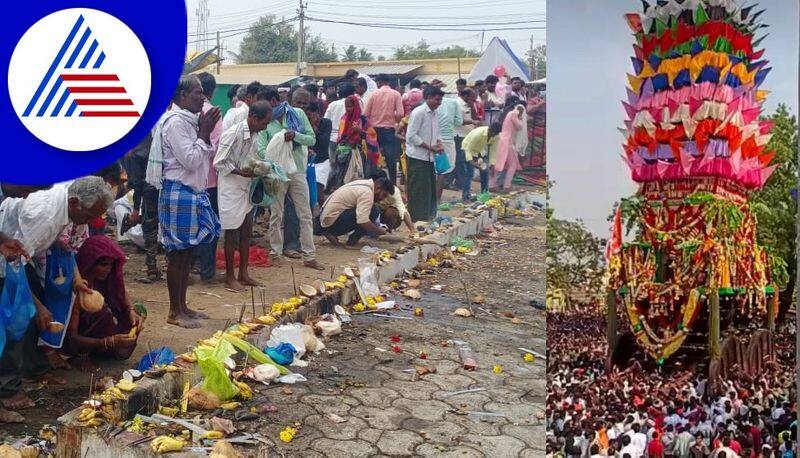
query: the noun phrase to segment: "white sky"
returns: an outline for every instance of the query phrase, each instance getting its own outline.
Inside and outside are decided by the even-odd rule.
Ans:
[[[551,194],[551,202],[558,216],[569,219],[582,218],[591,231],[607,237],[609,224],[606,220],[614,202],[635,192],[636,188],[621,157],[623,138],[617,128],[623,126],[624,111],[620,101],[626,97],[626,72],[631,72],[634,39],[623,17],[624,13],[640,11],[641,2],[632,0],[559,0],[550,2],[547,19],[550,32],[548,47],[548,96],[547,145],[549,178],[556,182]],[[772,91],[764,106],[765,114],[772,114],[779,103],[785,103],[793,114],[798,113],[798,3],[786,0],[761,0],[757,9],[764,8],[763,21],[770,26],[756,35],[770,34],[761,44],[772,71],[761,88]]]
[[[308,0],[307,16],[353,22],[407,24],[434,24],[439,25],[501,23],[532,20],[545,21],[545,0],[497,0],[493,2],[470,0],[379,0],[354,1],[322,0]],[[335,44],[340,53],[350,44],[366,48],[376,56],[383,55],[389,59],[393,53],[393,48],[425,39],[434,48],[459,45],[479,51],[481,40],[480,31],[417,31],[371,28],[349,25],[314,22],[306,22],[313,34],[322,36],[326,42]],[[208,0],[210,12],[208,31],[239,29],[246,27],[261,15],[269,13],[288,18],[295,16],[299,1],[255,0]],[[546,30],[515,30],[511,31],[486,32],[484,44],[488,45],[494,35],[506,39],[517,55],[524,60],[532,35],[535,45],[546,43]],[[195,13],[200,0],[187,0],[189,42],[195,40],[197,22]],[[224,47],[237,52],[243,34],[223,40]],[[523,23],[510,25],[489,25],[464,27],[469,29],[526,27]],[[189,44],[189,50],[195,50],[195,44]],[[544,21],[533,25],[545,27]]]

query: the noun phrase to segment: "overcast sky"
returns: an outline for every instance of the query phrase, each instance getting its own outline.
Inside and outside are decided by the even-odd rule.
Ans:
[[[630,72],[634,39],[622,15],[641,7],[641,2],[632,0],[559,0],[550,2],[547,12],[548,30],[548,133],[548,172],[551,179],[557,181],[550,198],[558,216],[564,218],[582,218],[591,230],[603,236],[608,234],[607,217],[615,201],[636,192],[628,171],[619,156],[623,139],[617,128],[623,126],[624,112],[620,100],[625,97],[626,72]],[[760,0],[759,7],[767,9],[762,18],[770,26],[767,30],[770,34],[761,44],[766,50],[765,57],[773,68],[762,88],[772,91],[765,105],[765,113],[772,113],[780,102],[788,105],[792,113],[797,113],[798,88],[798,5],[796,1],[778,0]]]
[[[528,20],[545,21],[545,0],[498,0],[494,2],[467,0],[442,0],[435,2],[428,0],[368,0],[364,1],[308,0],[307,16],[311,17],[367,23],[388,23],[408,25],[429,24],[448,26],[455,24],[504,23]],[[458,44],[478,51],[481,43],[480,31],[417,31],[368,28],[352,25],[308,22],[312,33],[321,35],[326,42],[335,44],[339,53],[350,44],[366,48],[376,56],[383,55],[390,59],[394,48],[406,44],[414,44],[422,39],[436,47]],[[208,23],[208,31],[239,29],[253,22],[261,15],[269,13],[288,18],[295,16],[299,1],[253,0],[207,0],[211,14]],[[533,35],[535,45],[546,43],[545,30],[514,30],[515,31],[486,32],[485,45],[496,35],[507,40],[514,50],[523,60]],[[193,41],[197,25],[196,12],[199,0],[186,0],[189,20],[189,41]],[[243,34],[223,40],[225,48],[237,51]],[[522,24],[502,25],[468,26],[472,29],[526,27]],[[195,44],[189,44],[189,50],[195,50]],[[538,27],[546,25],[542,22],[533,24]]]

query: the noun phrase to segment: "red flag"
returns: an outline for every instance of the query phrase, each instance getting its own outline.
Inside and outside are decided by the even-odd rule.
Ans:
[[[608,241],[606,246],[605,255],[606,261],[610,262],[611,257],[620,251],[622,243],[622,231],[621,210],[619,206],[615,212],[611,226],[611,236]]]

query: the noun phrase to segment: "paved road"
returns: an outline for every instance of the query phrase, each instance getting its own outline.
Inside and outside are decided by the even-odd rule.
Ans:
[[[328,349],[313,357],[306,373],[310,381],[292,386],[290,395],[280,387],[265,387],[260,394],[279,409],[247,427],[276,440],[275,452],[289,456],[356,456],[389,455],[520,457],[544,456],[544,425],[545,361],[524,362],[518,346],[544,353],[545,322],[541,313],[529,305],[530,299],[544,300],[544,239],[543,216],[532,220],[505,221],[505,228],[482,255],[459,263],[463,270],[447,269],[422,280],[423,299],[414,305],[425,308],[425,316],[407,320],[360,316],[328,344]],[[452,317],[451,310],[464,305],[463,280],[474,293],[486,296],[485,312],[474,306],[475,318]],[[462,369],[453,340],[466,341],[472,348],[480,367],[473,372]],[[277,441],[279,430],[293,424],[300,426],[298,435],[290,445]],[[436,373],[417,376],[413,366],[423,364],[436,368]],[[485,391],[446,397],[446,393],[482,387]],[[492,412],[503,417],[464,415],[465,411]],[[441,293],[432,292],[429,288],[432,283],[444,285]],[[502,364],[503,372],[495,375],[491,367]],[[338,423],[328,416],[333,413],[346,421]],[[391,352],[392,345],[399,345],[404,353]],[[410,309],[393,314],[411,317]],[[508,311],[523,323],[512,323]],[[422,351],[428,354],[425,361],[416,356]],[[400,335],[400,342],[392,342],[393,335]]]

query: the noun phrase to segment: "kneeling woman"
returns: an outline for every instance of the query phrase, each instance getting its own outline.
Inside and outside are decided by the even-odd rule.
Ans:
[[[76,255],[76,262],[80,273],[90,288],[99,292],[106,300],[101,308],[95,309],[80,302],[74,309],[68,326],[65,349],[69,353],[76,356],[101,355],[126,360],[134,351],[142,324],[142,319],[134,310],[127,296],[123,276],[123,268],[126,256],[116,242],[104,235],[95,235],[86,240]],[[137,328],[137,332],[131,334],[132,328]]]

